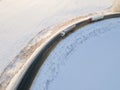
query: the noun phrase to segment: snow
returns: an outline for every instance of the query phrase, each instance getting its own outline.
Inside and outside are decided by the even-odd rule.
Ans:
[[[76,17],[84,15],[90,13],[103,10],[104,9],[106,9],[112,5],[113,0],[83,0],[73,0],[51,0],[50,2],[47,0],[1,0],[0,3],[0,42],[1,40],[0,47],[0,84],[6,82],[5,86],[8,84],[11,79],[18,71],[31,55],[33,48],[30,52],[26,53],[26,52],[28,48],[43,38],[50,34],[52,33],[47,31],[51,30],[50,29],[50,28],[55,26],[66,21]],[[35,49],[38,47],[34,48]],[[6,80],[7,78],[7,82]]]
[[[50,54],[43,65],[42,66],[37,75],[31,88],[31,90],[119,90],[120,88],[119,83],[120,85],[120,69],[119,71],[120,65],[120,54],[119,56],[120,50],[120,30],[119,32],[120,26],[119,28],[120,22],[120,18],[112,18],[114,19],[110,19],[94,23],[86,26],[73,33],[69,36],[61,41],[56,47]]]
[[[93,10],[96,8],[94,7],[93,6],[94,4],[99,2],[101,4],[97,5],[99,4],[96,5],[98,9],[102,7],[102,8],[106,8],[105,6],[106,4],[101,1],[93,0],[93,3],[91,3],[91,1],[87,1],[87,0],[82,1],[82,5],[80,1],[76,0],[70,2],[69,0],[63,0],[65,1],[59,0],[54,0],[50,1],[50,3],[46,0],[24,0],[2,0],[0,3],[0,37],[1,41],[0,46],[0,67],[1,65],[0,71],[2,71],[5,67],[20,51],[23,47],[25,47],[28,42],[29,41],[39,32],[43,29],[50,26],[61,22],[59,21],[63,21],[66,17],[67,19],[69,18],[77,16],[79,13],[84,12],[89,9]],[[90,7],[92,6],[92,8],[87,8],[85,9],[87,10],[83,10],[85,7],[88,7],[88,2],[90,2],[89,6]],[[109,0],[104,1],[107,2],[111,0]],[[80,11],[80,9],[81,9],[83,11]],[[107,6],[108,7],[109,3]],[[66,6],[67,4],[67,8]],[[52,20],[51,18],[52,16]]]
[[[114,12],[120,12],[120,0],[114,0],[113,6],[112,9]]]

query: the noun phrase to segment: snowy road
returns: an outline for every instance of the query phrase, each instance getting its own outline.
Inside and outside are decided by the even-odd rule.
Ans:
[[[109,7],[112,5],[113,0],[93,0],[93,2],[92,2],[88,0],[81,1],[83,0],[63,0],[65,1],[59,0],[52,0],[49,4],[48,0],[16,0],[1,0],[0,3],[0,42],[1,40],[0,47],[0,83],[1,87],[0,88],[3,88],[7,86],[12,78],[15,76],[22,67],[27,60],[29,59],[32,54],[36,49],[37,48],[31,45],[33,45],[40,40],[45,37],[49,38],[46,36],[50,34],[52,33],[47,31],[51,30],[51,27],[57,26],[57,25],[62,23],[73,18],[84,15],[90,13],[98,11],[100,11]],[[40,45],[43,43],[41,42],[39,45]],[[28,52],[29,50],[29,53],[25,53]],[[7,78],[7,82],[6,80]]]
[[[112,90],[114,89],[119,90],[120,88],[119,83],[120,85],[120,74],[119,70],[120,66],[120,54],[119,56],[120,50],[119,46],[120,44],[120,39],[119,41],[120,35],[119,26],[120,22],[120,18],[115,18],[117,19],[111,19],[102,21],[89,25],[74,33],[58,44],[57,46],[48,57],[47,59],[40,70],[36,78],[32,87],[30,88],[33,90],[71,90],[75,89],[94,90]]]

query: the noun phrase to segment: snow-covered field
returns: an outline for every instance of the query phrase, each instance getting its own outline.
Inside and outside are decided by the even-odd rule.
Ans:
[[[34,79],[34,84],[32,85],[31,90],[120,90],[120,54],[120,26],[120,18],[113,18],[115,19],[111,19],[102,21],[88,25],[84,27],[67,37],[66,39],[62,40],[50,54],[41,68],[35,80]]]
[[[76,17],[79,16],[98,11],[105,9],[111,6],[113,1],[114,0],[83,0],[50,0],[52,1],[44,0],[1,0],[0,3],[0,84],[6,81],[6,77],[9,83],[9,79],[7,78],[11,78],[14,76],[29,57],[31,55],[29,51],[27,55],[25,52],[26,48],[24,47],[34,44],[45,35],[50,28],[55,26],[66,21]],[[37,39],[32,39],[37,35],[38,35]],[[8,83],[4,85],[6,86]]]
[[[79,15],[82,14],[88,13],[92,11],[100,10],[102,9],[110,6],[112,2],[111,0],[95,0],[91,1],[87,0],[70,0],[72,1],[68,0],[50,0],[52,1],[44,0],[1,0],[0,3],[0,42],[1,40],[0,47],[0,71],[2,71],[8,63],[13,60],[15,56],[19,53],[22,48],[25,47],[28,42],[39,32],[45,28],[49,27],[54,25],[65,21],[66,20],[70,19]]]

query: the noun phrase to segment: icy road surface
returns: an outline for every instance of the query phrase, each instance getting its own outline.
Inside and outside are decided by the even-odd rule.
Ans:
[[[114,18],[116,19],[111,19],[98,22],[88,25],[80,29],[66,38],[67,39],[62,40],[57,46],[50,54],[41,68],[31,88],[31,90],[120,90],[120,18]]]

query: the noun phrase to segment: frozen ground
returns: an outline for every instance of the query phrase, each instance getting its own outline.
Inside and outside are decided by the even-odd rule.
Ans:
[[[60,42],[54,50],[50,54],[40,70],[31,88],[31,90],[120,90],[120,54],[120,26],[120,18],[114,18],[116,19],[111,19],[102,21],[88,25],[82,28],[69,36],[65,39]]]

